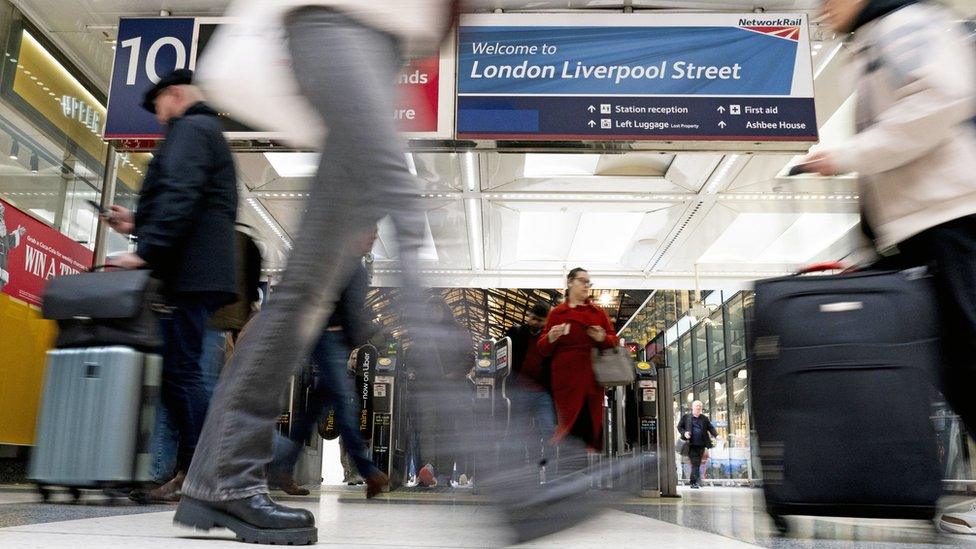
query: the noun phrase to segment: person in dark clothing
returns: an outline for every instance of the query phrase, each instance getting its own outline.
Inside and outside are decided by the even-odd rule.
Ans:
[[[418,463],[425,463],[418,474],[420,484],[425,486],[448,485],[453,479],[456,466],[458,477],[469,474],[467,449],[461,442],[461,433],[472,428],[471,384],[466,376],[474,363],[473,343],[470,331],[459,323],[443,298],[436,296],[427,301],[426,307],[427,319],[443,328],[436,336],[422,342],[413,342],[408,363],[415,375],[418,420],[419,454]],[[418,345],[432,360],[432,364],[418,364]]]
[[[525,437],[528,443],[542,441],[540,458],[540,445],[526,449],[530,460],[538,461],[542,466],[553,454],[551,440],[555,434],[556,422],[553,402],[550,392],[550,381],[549,362],[539,351],[537,343],[544,327],[550,310],[549,306],[540,303],[533,305],[526,317],[525,324],[510,327],[506,334],[512,341],[512,370],[514,383],[511,387],[515,406],[515,421],[529,430],[529,436]]]
[[[711,437],[719,435],[707,416],[702,413],[703,402],[695,400],[692,405],[692,412],[683,416],[678,424],[677,429],[683,439],[687,441],[689,448],[688,456],[691,462],[690,487],[694,489],[700,488],[700,471],[702,458],[706,449],[714,447]]]
[[[344,449],[354,461],[359,473],[366,481],[366,494],[369,499],[379,493],[389,482],[387,476],[373,464],[361,435],[353,405],[353,386],[347,372],[347,364],[352,350],[368,343],[372,325],[366,313],[365,303],[368,289],[368,275],[360,257],[356,261],[352,277],[342,292],[336,308],[315,348],[312,358],[319,367],[319,377],[310,396],[306,410],[300,410],[287,438],[277,437],[275,443],[275,457],[269,471],[269,486],[281,488],[292,495],[306,495],[309,491],[297,486],[291,475],[304,443],[330,409],[334,409]],[[370,252],[377,235],[375,231],[363,236],[358,250],[363,255]]]
[[[168,307],[160,317],[164,345],[163,352],[162,400],[179,431],[176,477],[147,495],[149,500],[177,501],[201,432],[209,404],[200,362],[205,329],[213,311],[237,298],[234,227],[238,204],[238,196],[235,165],[217,113],[205,104],[198,89],[192,86],[192,71],[180,69],[164,77],[147,93],[143,106],[167,126],[164,141],[155,152],[143,183],[136,213],[114,204],[105,218],[110,226],[119,233],[136,235],[137,251],[116,256],[109,261],[110,266],[127,269],[149,269],[161,280]]]

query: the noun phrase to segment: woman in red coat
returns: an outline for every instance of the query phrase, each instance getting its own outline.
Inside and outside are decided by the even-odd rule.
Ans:
[[[543,356],[551,356],[551,387],[557,413],[558,425],[555,437],[557,442],[572,432],[581,437],[592,449],[600,449],[602,445],[602,428],[604,389],[596,383],[592,368],[591,352],[594,347],[609,348],[618,344],[618,338],[607,314],[600,308],[590,302],[591,281],[587,271],[576,267],[567,276],[567,292],[565,301],[550,312],[545,329],[538,342],[538,347]]]

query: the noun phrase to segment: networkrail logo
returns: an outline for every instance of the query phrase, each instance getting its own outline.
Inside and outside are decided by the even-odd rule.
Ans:
[[[798,42],[801,30],[802,19],[797,19],[783,18],[772,20],[740,19],[739,24],[740,27],[750,31],[773,36],[779,38]]]

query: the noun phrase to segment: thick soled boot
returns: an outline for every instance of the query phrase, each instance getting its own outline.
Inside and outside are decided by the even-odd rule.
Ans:
[[[238,540],[247,543],[286,545],[301,545],[317,543],[317,530],[314,525],[314,516],[307,510],[287,507],[277,504],[266,494],[259,494],[247,498],[217,502],[204,501],[184,496],[177,509],[174,519],[174,523],[206,531],[218,527],[228,528],[235,533]]]

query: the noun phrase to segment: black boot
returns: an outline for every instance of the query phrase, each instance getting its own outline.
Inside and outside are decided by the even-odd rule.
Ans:
[[[312,544],[317,542],[317,530],[314,525],[314,516],[308,510],[285,507],[276,503],[266,494],[260,494],[246,498],[217,502],[204,501],[184,496],[177,509],[174,519],[175,523],[207,531],[218,526],[232,530],[241,542],[263,544],[294,545]]]

